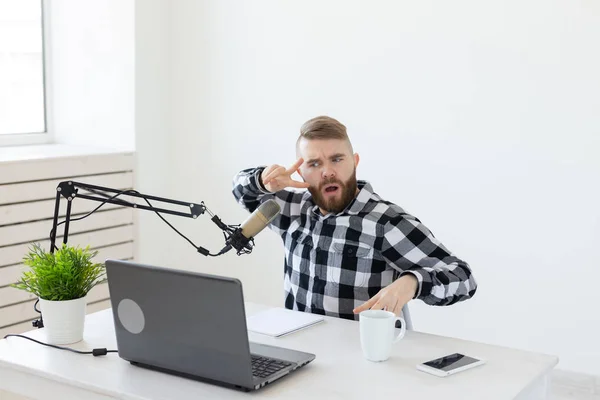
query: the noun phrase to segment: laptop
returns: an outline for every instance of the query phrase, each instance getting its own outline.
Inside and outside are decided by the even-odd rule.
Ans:
[[[109,259],[105,262],[119,356],[137,366],[245,391],[257,390],[291,373],[315,359],[315,354],[250,342],[248,336],[242,286],[238,279],[147,265],[126,261]]]

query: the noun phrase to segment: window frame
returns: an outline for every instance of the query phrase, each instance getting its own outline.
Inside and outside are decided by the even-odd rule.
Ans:
[[[39,0],[41,7],[42,40],[43,82],[44,114],[45,132],[26,133],[0,134],[0,147],[11,146],[15,146],[53,143],[54,137],[53,133],[52,114],[52,105],[50,100],[52,92],[52,87],[50,78],[50,55],[48,50],[49,36],[49,6],[47,0]]]

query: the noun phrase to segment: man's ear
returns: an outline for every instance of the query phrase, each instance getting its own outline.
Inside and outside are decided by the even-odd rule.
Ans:
[[[358,153],[355,153],[354,155],[355,167],[358,166],[360,159],[360,157]]]

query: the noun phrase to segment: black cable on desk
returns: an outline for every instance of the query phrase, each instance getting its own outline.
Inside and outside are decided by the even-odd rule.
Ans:
[[[4,339],[11,337],[18,337],[26,339],[37,343],[46,346],[62,350],[67,350],[79,354],[90,354],[94,356],[100,356],[105,355],[108,353],[118,353],[118,350],[108,350],[105,348],[96,348],[91,351],[81,351],[66,347],[59,346],[41,342],[37,340],[23,335],[15,334],[9,334],[4,336]]]

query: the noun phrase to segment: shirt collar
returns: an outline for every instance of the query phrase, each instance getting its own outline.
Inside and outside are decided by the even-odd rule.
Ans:
[[[359,192],[357,195],[344,210],[337,214],[328,214],[324,216],[321,213],[318,206],[316,204],[312,206],[311,213],[315,216],[321,218],[331,218],[336,216],[351,215],[356,215],[360,213],[364,208],[373,195],[373,189],[370,183],[366,181],[362,180],[358,180],[357,185]],[[312,195],[311,200],[312,202]]]

